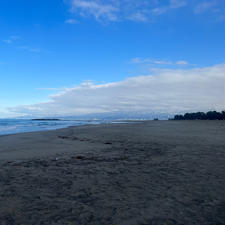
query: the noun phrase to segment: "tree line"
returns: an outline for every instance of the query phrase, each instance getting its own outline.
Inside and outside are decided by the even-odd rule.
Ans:
[[[183,115],[175,115],[173,119],[174,120],[225,120],[225,111],[219,112],[214,111],[210,111],[206,113],[202,112],[190,113],[186,113]]]

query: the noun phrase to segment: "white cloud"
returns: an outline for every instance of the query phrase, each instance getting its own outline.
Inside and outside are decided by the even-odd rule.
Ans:
[[[70,0],[71,12],[79,14],[80,16],[87,17],[92,16],[98,21],[102,22],[109,21],[113,21],[113,22],[117,21],[130,20],[139,22],[143,22],[150,21],[153,15],[159,15],[164,13],[168,11],[168,10],[177,9],[186,5],[186,0],[171,0],[167,3],[164,2],[163,6],[156,0],[151,1],[149,0],[144,0],[140,1],[134,0]]]
[[[68,19],[64,21],[66,22],[64,23],[71,24],[77,24],[79,22],[77,20],[73,19]]]
[[[160,15],[165,13],[170,10],[175,9],[177,9],[185,6],[186,5],[186,1],[184,0],[170,0],[169,4],[168,5],[164,5],[159,7],[156,7],[151,10],[151,13],[154,15]]]
[[[12,42],[13,41],[9,39],[6,39],[2,40],[2,41],[8,44],[11,44]]]
[[[20,39],[20,37],[16,35],[13,35],[11,36],[10,37],[11,40],[16,40]]]
[[[131,58],[131,63],[138,64],[147,64],[162,65],[188,65],[189,63],[187,61],[181,60],[174,62],[167,60],[156,59],[146,58],[141,58],[137,57],[132,59]]]
[[[131,59],[131,63],[138,64],[147,63],[151,63],[152,61],[152,60],[148,58],[143,58],[145,59],[142,58],[136,57]]]
[[[50,95],[50,101],[37,104],[20,106],[8,109],[12,113],[34,116],[55,116],[78,115],[95,113],[132,112],[176,113],[190,111],[225,110],[225,64],[221,64],[210,67],[181,70],[169,69],[155,69],[150,76],[140,76],[129,78],[123,81],[103,84],[95,84],[90,82],[86,82],[78,86],[65,89],[54,95]]]
[[[179,60],[181,61],[177,61],[176,64],[179,65],[188,65],[188,62],[183,60]]]
[[[215,1],[206,1],[208,2],[203,2],[198,4],[194,9],[194,12],[197,14],[203,13],[209,10],[213,7],[215,6]]]
[[[131,15],[130,15],[128,19],[132,20],[133,21],[144,22],[148,21],[148,17],[143,13],[141,12],[137,12],[135,13]]]
[[[152,63],[155,64],[165,65],[169,65],[174,64],[170,61],[158,60],[152,60]]]
[[[7,39],[1,40],[4,42],[8,44],[12,44],[12,43],[20,38],[19,36],[13,35],[11,36]]]
[[[27,46],[21,46],[19,47],[18,48],[31,52],[36,53],[51,53],[51,51],[45,49],[33,47]]]
[[[194,13],[197,14],[210,13],[214,15],[217,19],[217,21],[223,21],[224,19],[224,15],[225,5],[223,0],[206,0],[208,1],[204,1],[197,4],[196,5],[194,8]]]
[[[27,46],[20,46],[19,48],[32,52],[39,53],[41,52],[41,49],[39,48],[35,48]]]
[[[155,7],[157,8],[153,8],[151,11],[151,13],[154,15],[158,15],[156,16],[163,14],[167,12],[169,8],[167,7]]]
[[[108,4],[102,3],[98,1],[80,0],[72,0],[71,4],[72,8],[72,11],[75,12],[78,10],[79,10],[80,15],[85,16],[89,15],[94,16],[96,20],[105,19],[111,21],[115,21],[117,20],[116,11],[118,11],[118,9],[114,6],[110,4]]]
[[[86,18],[91,17],[100,22],[119,22],[127,20],[138,22],[150,22],[155,21],[157,16],[168,13],[168,12],[177,10],[184,7],[189,7],[194,14],[199,14],[207,12],[215,14],[220,21],[224,19],[224,0],[169,0],[165,1],[151,0],[87,0],[66,0],[69,2],[70,8],[71,13],[76,14]]]
[[[187,4],[186,0],[170,0],[170,4],[169,7],[172,8],[178,8],[183,7]]]

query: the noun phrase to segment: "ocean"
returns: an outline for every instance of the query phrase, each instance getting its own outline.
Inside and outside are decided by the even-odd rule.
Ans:
[[[97,120],[41,120],[21,119],[0,119],[0,135],[13,134],[17,133],[30,132],[46,130],[52,130],[61,128],[65,128],[71,126],[76,126],[90,124],[97,124],[104,123],[103,121]]]

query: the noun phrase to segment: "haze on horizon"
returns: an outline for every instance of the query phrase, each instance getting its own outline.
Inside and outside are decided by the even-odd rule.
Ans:
[[[220,111],[225,110],[225,65],[224,0],[171,0],[165,1],[151,0],[147,1],[129,0],[57,0],[53,1],[47,0],[33,1],[23,0],[19,1],[5,0],[0,2],[0,118],[26,116],[36,117],[53,116],[72,116],[102,113],[164,113],[173,114],[186,112],[215,110]]]

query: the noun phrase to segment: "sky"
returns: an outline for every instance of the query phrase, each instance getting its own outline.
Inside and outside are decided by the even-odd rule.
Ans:
[[[47,116],[64,116],[81,115],[94,113],[131,112],[168,113],[172,114],[192,111],[225,110],[225,37],[224,0],[98,0],[0,0],[0,118],[24,116],[40,117]]]

